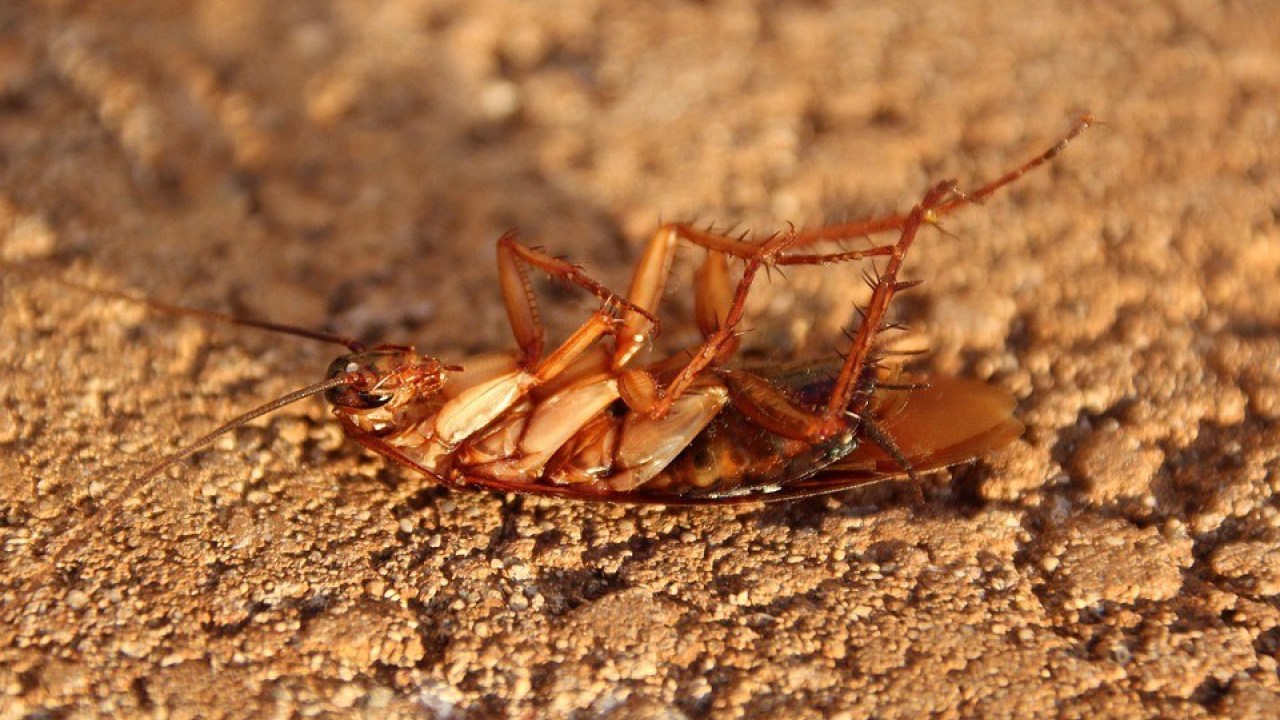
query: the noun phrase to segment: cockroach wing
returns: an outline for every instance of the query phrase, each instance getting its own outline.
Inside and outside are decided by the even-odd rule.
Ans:
[[[896,443],[915,472],[922,472],[937,469],[976,458],[1011,442],[1022,434],[1025,426],[1011,414],[1016,400],[1003,389],[968,379],[944,377],[930,379],[927,387],[908,390],[878,390],[876,403],[883,413],[877,419],[878,424]],[[873,474],[902,475],[906,472],[896,460],[873,442],[864,441],[857,449],[823,472],[830,473],[864,472]]]
[[[876,390],[870,414],[877,426],[895,442],[913,472],[926,472],[974,459],[1011,442],[1022,434],[1024,427],[1012,414],[1016,400],[1004,390],[971,380],[945,377],[930,380],[926,387],[898,390],[882,387]],[[811,476],[778,483],[770,487],[745,487],[716,497],[684,498],[683,503],[705,503],[776,502],[838,492],[907,476],[908,470],[864,433],[853,451]]]

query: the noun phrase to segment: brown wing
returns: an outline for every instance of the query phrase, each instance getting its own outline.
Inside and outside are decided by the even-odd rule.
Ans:
[[[1010,443],[1022,434],[1025,426],[1011,414],[1017,402],[1005,390],[974,380],[944,377],[929,380],[928,387],[908,390],[877,390],[875,409],[877,422],[896,443],[915,472],[927,472],[974,459]],[[686,497],[676,501],[682,504],[708,504],[786,501],[836,492],[906,477],[906,469],[880,447],[865,439],[857,449],[838,462],[807,478],[770,487],[742,488],[732,494],[694,498]]]
[[[931,379],[927,388],[898,391],[881,391],[886,396],[876,404],[886,413],[878,418],[878,423],[894,440],[915,471],[920,472],[937,469],[976,458],[1011,442],[1022,434],[1025,426],[1011,414],[1017,401],[1004,390],[975,380],[944,377]],[[881,448],[870,442],[865,443],[826,471],[831,472],[859,471],[900,475],[906,471]]]
[[[878,422],[894,440],[915,472],[931,471],[974,459],[1010,443],[1022,434],[1025,426],[1011,414],[1016,402],[1005,390],[972,380],[945,377],[931,379],[927,388],[897,391],[883,390],[877,391]],[[906,469],[873,442],[865,441],[846,457],[811,477],[775,488],[773,493],[758,488],[756,494],[706,500],[710,502],[782,501],[833,493],[858,487],[907,477]]]

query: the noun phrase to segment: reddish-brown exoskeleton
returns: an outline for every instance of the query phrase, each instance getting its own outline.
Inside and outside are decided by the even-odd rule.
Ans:
[[[937,183],[908,213],[777,235],[754,242],[680,224],[662,225],[649,241],[625,297],[608,290],[572,264],[520,243],[511,233],[497,243],[502,296],[519,350],[450,363],[417,352],[412,347],[384,345],[369,349],[344,338],[252,321],[232,321],[347,344],[352,351],[332,363],[326,380],[273,401],[230,422],[162,460],[114,492],[91,519],[63,540],[60,551],[119,511],[125,501],[172,464],[207,446],[216,436],[300,398],[323,392],[347,437],[449,488],[517,492],[581,500],[681,504],[784,500],[831,492],[964,462],[1011,441],[1023,431],[1007,392],[975,381],[933,377],[926,383],[902,385],[878,364],[876,340],[894,296],[914,283],[899,282],[899,270],[920,229],[968,204],[977,203],[1058,154],[1095,120],[1086,115],[1051,149],[979,189],[961,193],[954,182]],[[770,267],[842,263],[877,257],[888,258],[873,280],[872,295],[843,358],[761,369],[735,359],[745,303],[760,270]],[[655,360],[641,361],[640,354],[657,330],[656,316],[677,246],[684,241],[707,251],[695,281],[696,320],[704,340],[694,348]],[[528,274],[530,267],[580,287],[600,298],[601,307],[562,343],[548,352]],[[818,244],[870,236],[895,231],[897,240],[859,250],[816,252]],[[730,256],[745,263],[740,280],[731,281],[728,266]],[[147,302],[160,310],[210,315]]]

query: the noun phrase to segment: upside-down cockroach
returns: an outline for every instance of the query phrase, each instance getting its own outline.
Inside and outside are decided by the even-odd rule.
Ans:
[[[882,363],[876,340],[895,295],[915,284],[899,280],[899,271],[920,229],[967,205],[980,202],[1057,155],[1095,120],[1086,115],[1052,148],[976,190],[961,192],[954,181],[935,184],[909,212],[757,239],[735,238],[683,224],[663,224],[648,242],[625,296],[611,291],[570,263],[522,243],[510,232],[496,242],[501,293],[518,350],[456,361],[444,361],[399,344],[367,347],[349,338],[139,300],[154,309],[217,319],[346,345],[349,352],[332,363],[324,380],[271,401],[236,418],[164,458],[109,494],[95,514],[65,536],[51,554],[54,567],[64,552],[120,512],[126,500],[154,482],[163,470],[210,445],[214,439],[260,416],[306,397],[322,393],[348,438],[448,488],[525,493],[578,500],[686,505],[795,499],[903,477],[972,459],[1018,438],[1024,426],[1012,415],[1014,400],[1005,391],[975,381],[942,377],[906,384]],[[740,328],[748,296],[761,269],[843,263],[882,257],[887,261],[871,279],[872,293],[843,357],[781,366],[751,365],[738,356]],[[677,247],[683,242],[704,249],[705,258],[695,274],[695,316],[703,341],[690,349],[654,359],[642,355],[659,328],[656,316]],[[532,268],[596,295],[601,305],[582,325],[548,353],[530,278]],[[856,250],[817,251],[821,244],[871,236],[896,231],[896,240]],[[744,263],[740,279],[731,281],[728,258]]]

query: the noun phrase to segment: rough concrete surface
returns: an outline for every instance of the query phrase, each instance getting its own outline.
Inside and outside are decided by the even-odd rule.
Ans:
[[[45,270],[0,273],[0,584],[0,718],[121,717],[1091,717],[1275,717],[1280,639],[1280,54],[1280,6],[1272,2],[689,2],[432,0],[17,2],[0,5],[0,256]],[[492,240],[511,226],[618,287],[659,219],[687,218],[765,231],[906,208],[940,178],[972,185],[1045,149],[1087,110],[1105,119],[1051,166],[920,238],[907,274],[928,281],[895,309],[931,343],[926,370],[984,378],[1017,394],[1026,436],[980,462],[925,478],[922,504],[897,484],[786,505],[677,509],[604,506],[442,491],[345,441],[318,400],[294,405],[221,439],[76,548],[49,583],[29,588],[50,543],[93,512],[96,499],[159,456],[254,404],[317,380],[338,347],[170,317],[63,287],[48,276],[195,306],[414,344],[449,359],[512,346],[495,280]],[[802,357],[833,352],[863,290],[856,267],[793,271],[765,286],[749,306],[755,351]],[[692,339],[688,252],[669,291],[667,341]],[[543,284],[544,314],[561,334],[593,307],[575,292]]]

